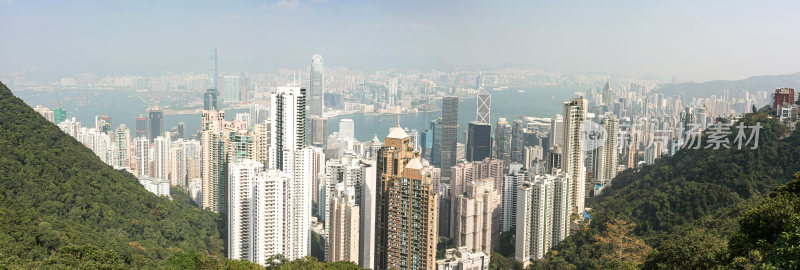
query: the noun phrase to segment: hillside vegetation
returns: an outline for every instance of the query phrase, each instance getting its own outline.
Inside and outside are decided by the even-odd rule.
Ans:
[[[797,255],[797,247],[800,242],[794,242],[791,251],[776,251],[771,248],[784,230],[793,230],[788,224],[798,224],[785,210],[781,213],[764,213],[778,208],[765,206],[775,204],[792,205],[784,201],[776,202],[773,195],[767,199],[767,192],[791,179],[794,173],[800,171],[800,133],[790,134],[788,129],[770,117],[770,110],[766,108],[746,116],[741,120],[750,126],[759,121],[762,126],[757,149],[683,149],[673,156],[660,159],[655,163],[637,170],[628,170],[617,176],[610,187],[601,195],[588,202],[587,206],[593,209],[591,225],[575,235],[569,237],[532,268],[547,269],[622,269],[629,268],[666,269],[691,269],[734,268],[731,262],[747,257],[754,266],[762,261],[780,265],[772,255],[789,253]],[[759,217],[763,215],[772,217],[777,225],[764,225]],[[631,247],[630,243],[643,239],[644,247]],[[754,234],[754,228],[765,229],[770,233]],[[759,252],[761,259],[753,257],[750,251]],[[765,243],[756,245],[754,239],[765,239]],[[626,231],[620,229],[620,223],[627,223]],[[798,238],[786,237],[786,241],[797,241]],[[732,143],[736,132],[729,137]]]

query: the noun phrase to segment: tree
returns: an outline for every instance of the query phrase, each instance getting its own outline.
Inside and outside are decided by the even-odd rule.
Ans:
[[[619,219],[615,219],[605,223],[606,229],[599,235],[594,235],[595,245],[604,252],[602,256],[604,260],[616,262],[637,264],[653,249],[641,239],[633,236],[632,232],[636,224],[628,224],[625,220]]]

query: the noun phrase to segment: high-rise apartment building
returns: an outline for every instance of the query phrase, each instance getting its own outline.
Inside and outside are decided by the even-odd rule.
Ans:
[[[555,174],[555,179],[553,179],[553,199],[552,203],[553,207],[552,219],[553,217],[552,228],[553,245],[555,245],[566,238],[570,232],[570,217],[572,210],[571,197],[570,199],[571,187],[573,184],[571,176],[565,173]]]
[[[291,176],[276,170],[263,171],[263,164],[250,159],[244,159],[230,165],[230,202],[228,210],[228,258],[247,260],[264,265],[269,263],[268,259],[273,256],[284,253],[284,206],[284,185],[291,181]]]
[[[168,178],[171,185],[174,186],[188,187],[188,181],[187,176],[189,164],[187,146],[183,140],[179,138],[180,139],[170,142],[168,164],[169,174]]]
[[[525,263],[537,259],[543,258],[547,252],[565,238],[569,232],[569,216],[570,212],[569,205],[569,177],[565,174],[557,175],[538,175],[533,177],[530,182],[523,182],[517,188],[517,209],[515,235],[516,239],[515,250],[515,260]]]
[[[272,93],[270,117],[271,121],[271,144],[269,148],[269,168],[279,170],[290,175],[292,179],[285,186],[285,202],[286,210],[284,214],[284,256],[291,260],[301,258],[310,253],[311,216],[312,201],[314,150],[305,146],[306,121],[306,89],[294,86],[288,87],[278,87],[276,91]]]
[[[253,150],[252,158],[257,161],[263,164],[269,164],[269,151],[271,135],[271,121],[268,119],[254,125],[253,124],[252,142],[253,140],[252,152]]]
[[[601,125],[605,133],[604,144],[599,149],[598,161],[595,171],[595,175],[596,183],[603,186],[610,184],[611,180],[616,176],[618,168],[618,153],[619,143],[618,120],[612,113],[606,113],[601,121]]]
[[[329,203],[331,209],[326,223],[328,248],[326,250],[326,260],[330,262],[343,261],[349,261],[355,263],[359,263],[359,238],[360,212],[359,207],[356,201],[356,192],[355,187],[347,187],[345,182],[336,184]]]
[[[114,139],[114,143],[116,146],[115,158],[114,159],[115,163],[113,165],[115,169],[128,168],[131,166],[130,162],[131,144],[130,131],[124,124],[120,124],[120,126],[115,130]]]
[[[523,183],[518,187],[517,198],[517,213],[516,227],[515,260],[522,262],[526,262],[533,259],[541,259],[553,245],[552,239],[553,203],[553,182],[551,178],[547,177],[536,177],[532,183]]]
[[[438,236],[437,228],[438,194],[434,191],[430,176],[422,173],[423,166],[418,153],[414,153],[408,134],[398,126],[390,129],[389,135],[385,138],[384,145],[378,152],[378,193],[376,237],[376,258],[375,269],[424,269],[431,270],[435,267],[434,263]]]
[[[587,110],[587,101],[584,97],[579,97],[564,103],[564,132],[562,137],[563,161],[561,165],[562,171],[571,175],[573,182],[571,200],[572,198],[573,213],[578,214],[584,211],[585,191],[585,176],[586,172],[584,166],[585,152],[582,146],[581,133],[584,120],[586,120]]]
[[[365,161],[365,165],[361,167],[364,178],[362,184],[357,188],[360,188],[360,194],[357,198],[359,201],[359,219],[360,223],[359,228],[359,266],[363,268],[374,269],[375,261],[375,250],[376,244],[375,239],[376,235],[376,217],[378,194],[376,176],[377,178],[377,168],[375,160]]]
[[[294,163],[292,154],[298,149],[305,147],[306,115],[305,109],[306,99],[306,90],[299,87],[278,87],[276,91],[271,94],[271,103],[270,118],[272,122],[271,133],[271,145],[269,155],[269,168],[281,170],[291,169],[291,165]]]
[[[529,182],[530,174],[523,168],[522,164],[517,163],[513,163],[509,165],[508,173],[504,177],[502,196],[502,211],[503,215],[502,222],[502,231],[505,232],[513,231],[513,229],[516,225],[517,205],[517,194],[519,185],[525,182]]]
[[[228,192],[227,189],[228,185],[227,180],[228,175],[227,171],[230,157],[239,160],[250,156],[242,153],[242,144],[246,139],[239,135],[238,130],[246,129],[243,122],[237,121],[229,122],[224,120],[224,111],[210,110],[212,111],[204,111],[201,120],[201,150],[202,154],[201,158],[202,164],[202,207],[221,214],[227,209],[226,205]],[[233,154],[228,152],[232,150],[236,151]],[[230,145],[233,139],[234,145]]]
[[[553,146],[562,144],[563,134],[564,120],[562,114],[557,114],[555,117],[551,118],[548,137],[548,149]]]
[[[169,139],[162,136],[158,136],[153,140],[152,149],[153,156],[152,158],[153,164],[152,173],[151,173],[154,178],[168,181],[169,169],[169,159],[170,143]]]
[[[134,150],[136,162],[136,173],[137,177],[150,177],[150,170],[149,166],[150,162],[149,156],[150,150],[150,143],[146,137],[139,137],[134,140]]]
[[[46,119],[51,122],[55,122],[55,113],[49,109],[45,107],[38,105],[33,110],[39,113]]]
[[[481,251],[485,253],[491,253],[492,243],[493,212],[497,206],[493,204],[498,196],[493,187],[493,179],[489,178],[484,178],[465,183],[464,190],[461,194],[454,194],[453,212],[451,238],[453,242],[454,246],[465,246],[472,252]]]

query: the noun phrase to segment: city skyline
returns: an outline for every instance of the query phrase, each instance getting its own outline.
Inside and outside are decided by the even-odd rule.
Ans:
[[[788,2],[771,11],[768,4],[743,1],[711,2],[467,1],[410,2],[318,0],[200,1],[174,0],[131,2],[90,0],[77,2],[0,0],[1,32],[6,38],[0,47],[0,215],[0,268],[200,269],[400,269],[419,270],[558,269],[763,269],[792,269],[798,267],[800,226],[800,172],[800,54],[795,53],[797,21],[793,12],[800,4]]]
[[[348,67],[360,70],[402,69],[488,70],[512,67],[541,69],[555,72],[584,73],[598,72],[668,80],[674,76],[680,81],[705,81],[717,79],[741,79],[752,75],[785,74],[800,71],[799,56],[791,53],[799,37],[783,34],[797,27],[790,8],[766,11],[761,4],[739,1],[718,5],[712,2],[699,3],[684,1],[661,3],[618,2],[608,3],[506,3],[448,2],[403,4],[387,2],[361,3],[356,2],[283,0],[279,1],[208,3],[193,6],[182,2],[93,3],[26,2],[13,0],[0,2],[0,15],[7,19],[0,30],[9,40],[0,46],[7,60],[0,64],[0,78],[23,72],[32,78],[56,78],[80,72],[149,74],[171,72],[204,72],[208,64],[200,55],[206,55],[210,48],[219,48],[220,71],[273,72],[281,68],[306,69],[308,55],[323,54],[331,67]],[[795,2],[784,2],[782,6],[795,6]],[[283,42],[271,42],[279,36]]]

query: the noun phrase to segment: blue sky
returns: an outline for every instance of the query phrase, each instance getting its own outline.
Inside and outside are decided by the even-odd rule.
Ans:
[[[676,77],[680,80],[738,79],[756,75],[800,72],[800,21],[797,15],[800,5],[795,1],[341,1],[334,0],[232,1],[74,1],[0,0],[0,76],[25,69],[31,77],[55,78],[81,72],[146,74],[154,75],[166,72],[206,72],[209,49],[219,48],[221,71],[271,72],[279,68],[306,68],[313,53],[323,53],[326,64],[364,70],[393,68],[406,69],[490,69],[506,67],[528,67],[567,72],[608,72],[641,76]]]

